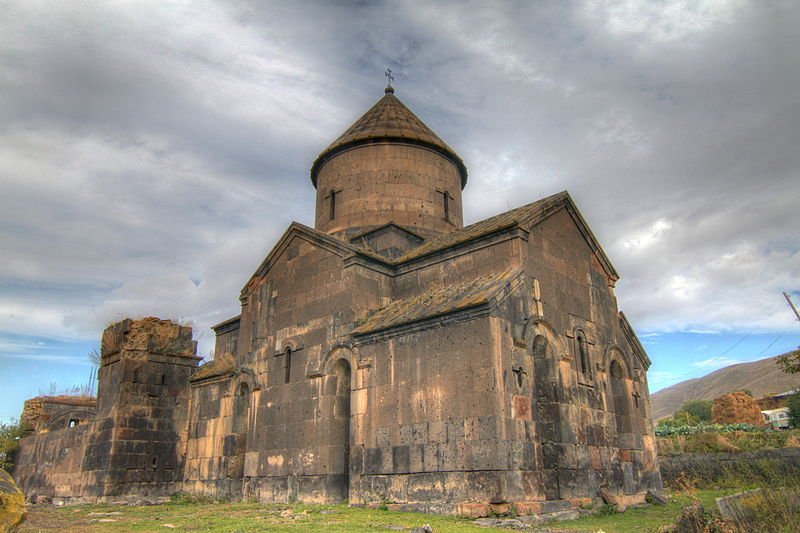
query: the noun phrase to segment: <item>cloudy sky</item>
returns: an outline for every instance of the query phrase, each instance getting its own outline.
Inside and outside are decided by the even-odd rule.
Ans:
[[[654,390],[734,362],[775,355],[800,344],[800,330],[780,292],[789,291],[800,304],[800,9],[795,1],[573,2],[147,2],[0,0],[0,313],[0,418],[17,416],[25,397],[86,382],[90,371],[88,356],[105,324],[128,315],[170,317],[194,323],[203,355],[212,348],[211,324],[236,314],[240,288],[292,219],[313,225],[314,193],[307,170],[318,153],[383,94],[385,67],[393,69],[398,96],[462,156],[471,174],[465,194],[465,219],[469,223],[567,188],[622,274],[617,297],[655,361],[649,379]]]

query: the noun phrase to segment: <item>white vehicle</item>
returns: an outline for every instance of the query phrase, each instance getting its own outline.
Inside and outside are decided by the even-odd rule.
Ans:
[[[789,408],[787,407],[761,411],[764,417],[764,421],[774,429],[787,429],[791,427],[790,421]]]

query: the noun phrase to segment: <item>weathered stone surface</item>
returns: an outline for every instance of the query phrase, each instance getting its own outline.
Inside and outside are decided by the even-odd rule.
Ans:
[[[0,533],[5,533],[13,531],[24,521],[27,516],[27,511],[24,494],[19,489],[10,475],[4,470],[0,468]]]
[[[217,360],[197,369],[191,328],[153,318],[121,321],[103,332],[99,396],[92,421],[23,438],[16,476],[29,498],[59,501],[156,500],[178,490],[211,497],[279,502],[349,502],[479,517],[510,512],[573,515],[607,486],[623,502],[642,501],[647,491],[661,488],[647,389],[649,359],[617,305],[613,287],[619,276],[566,191],[463,228],[461,198],[467,170],[456,154],[389,93],[319,158],[311,171],[318,197],[315,229],[294,222],[241,289],[241,314],[215,326]]]

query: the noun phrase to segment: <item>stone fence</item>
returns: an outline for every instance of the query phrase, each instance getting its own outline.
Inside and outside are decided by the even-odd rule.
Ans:
[[[665,485],[674,487],[677,479],[683,473],[701,488],[724,485],[738,486],[743,482],[781,484],[785,481],[800,479],[800,448],[791,448],[771,449],[750,452],[734,453],[686,454],[676,456],[659,458],[662,479]]]

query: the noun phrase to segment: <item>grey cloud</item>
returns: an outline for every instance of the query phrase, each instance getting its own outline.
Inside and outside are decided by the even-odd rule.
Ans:
[[[798,10],[792,3],[682,3],[670,9],[648,2],[617,4],[589,2],[549,4],[387,2],[383,3],[211,2],[177,5],[160,2],[36,4],[12,1],[0,26],[0,179],[5,193],[0,198],[0,282],[11,288],[0,300],[0,331],[30,328],[89,338],[121,314],[163,314],[195,320],[200,329],[237,312],[237,292],[290,221],[312,222],[314,193],[307,176],[313,158],[381,95],[383,68],[394,69],[399,96],[465,158],[471,173],[465,196],[465,219],[472,221],[568,188],[623,275],[617,293],[633,321],[649,330],[746,327],[771,310],[780,290],[800,288],[798,224],[800,117],[800,56],[796,55]],[[787,327],[777,316],[758,326],[769,330]],[[659,220],[670,228],[650,236]]]

